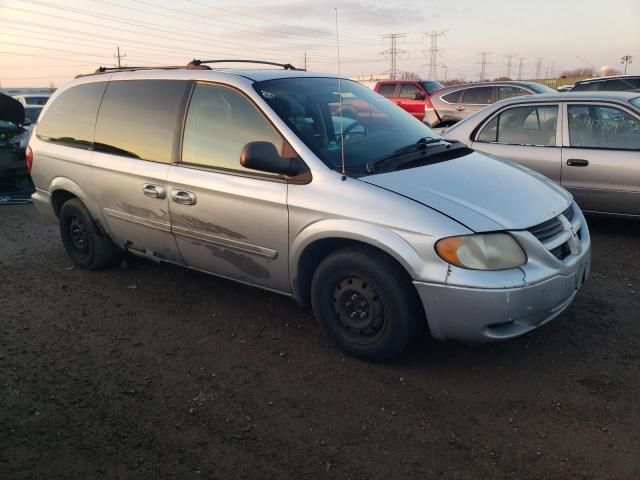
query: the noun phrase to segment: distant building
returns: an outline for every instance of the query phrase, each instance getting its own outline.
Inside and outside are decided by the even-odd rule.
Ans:
[[[2,93],[11,96],[21,95],[44,94],[52,94],[57,88],[41,87],[43,88],[33,87],[29,87],[21,88],[17,87],[13,88],[0,88],[0,93]]]

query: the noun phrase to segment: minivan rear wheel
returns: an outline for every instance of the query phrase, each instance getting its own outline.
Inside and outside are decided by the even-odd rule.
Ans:
[[[416,336],[420,312],[415,292],[404,270],[392,259],[385,254],[374,249],[365,247],[343,249],[331,254],[320,263],[313,277],[311,288],[311,296],[313,311],[324,333],[339,347],[350,355],[370,361],[380,362],[390,360],[402,353]]]
[[[79,199],[75,198],[64,203],[60,210],[59,221],[61,237],[68,255],[78,267],[91,270],[101,268],[115,263],[119,256],[118,252],[101,234],[97,228],[94,221],[85,205]]]

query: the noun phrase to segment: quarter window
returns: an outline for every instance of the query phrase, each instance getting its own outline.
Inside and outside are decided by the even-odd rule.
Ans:
[[[128,81],[111,81],[104,96],[98,117],[96,128],[95,149],[101,152],[170,164],[176,157],[176,148],[179,132],[179,122],[182,117],[183,107],[189,82],[174,80],[130,80]]]
[[[47,141],[63,142],[73,146],[88,148],[92,146],[94,141],[94,129],[101,100],[107,83],[103,82],[97,82],[78,85],[70,88],[59,95],[49,107],[38,125],[37,132],[38,138]]]
[[[493,95],[493,87],[473,87],[464,91],[462,103],[465,104],[472,104],[476,105],[481,104],[489,104],[494,102]]]
[[[524,106],[511,108],[500,113],[487,123],[477,137],[477,141],[521,145],[556,146],[556,134],[558,111],[558,106]]]
[[[383,96],[389,98],[394,97],[395,93],[396,85],[394,84],[384,84],[379,87],[378,93]]]
[[[614,107],[595,105],[568,105],[568,116],[569,138],[572,147],[611,149],[640,150],[640,120],[628,113]]]
[[[192,164],[226,169],[250,171],[240,165],[240,155],[243,148],[248,142],[265,141],[274,144],[282,156],[292,156],[288,146],[251,102],[247,98],[230,88],[213,85],[197,84],[191,99],[186,121],[183,141],[182,162]]]

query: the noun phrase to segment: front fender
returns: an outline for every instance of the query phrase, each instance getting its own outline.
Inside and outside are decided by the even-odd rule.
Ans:
[[[319,240],[337,238],[358,241],[375,247],[385,252],[397,260],[413,279],[422,278],[422,273],[425,268],[425,262],[410,243],[392,230],[369,223],[354,220],[340,219],[329,219],[315,222],[307,226],[296,235],[291,244],[289,260],[289,268],[292,278],[292,284],[296,285],[298,265],[303,252],[310,245]]]

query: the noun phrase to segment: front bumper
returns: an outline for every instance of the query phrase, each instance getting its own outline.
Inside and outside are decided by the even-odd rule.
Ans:
[[[432,337],[439,339],[450,339],[473,342],[484,342],[508,339],[522,335],[550,321],[564,311],[571,303],[580,287],[590,274],[591,258],[590,236],[583,215],[578,211],[574,225],[580,225],[580,252],[563,260],[558,260],[528,232],[512,232],[528,253],[528,262],[522,268],[495,272],[483,272],[450,267],[449,282],[438,284],[413,281],[423,304]]]

